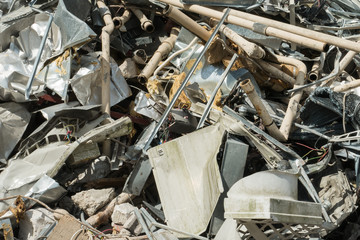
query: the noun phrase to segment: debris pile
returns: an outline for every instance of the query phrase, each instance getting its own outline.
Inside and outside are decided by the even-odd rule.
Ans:
[[[2,0],[0,4],[0,168],[0,239],[127,239],[174,240],[178,239],[223,240],[261,239],[356,239],[360,236],[359,199],[360,171],[360,4],[358,0],[313,1],[245,0],[241,1],[219,0],[34,0],[30,1]]]

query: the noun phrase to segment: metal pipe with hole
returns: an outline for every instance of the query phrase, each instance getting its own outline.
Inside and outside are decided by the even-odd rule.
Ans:
[[[175,104],[181,93],[190,79],[192,75],[195,71],[205,53],[210,46],[215,37],[218,32],[220,27],[224,22],[230,11],[229,7],[222,17],[217,26],[214,30],[209,39],[206,43],[203,49],[194,63],[187,75],[175,94],[173,98],[167,107],[165,111],[159,121],[156,125],[154,130],[146,143],[143,150],[146,151],[148,150],[152,142],[160,128],[166,119],[172,108]]]
[[[319,79],[320,65],[320,61],[315,61],[313,64],[312,68],[309,74],[309,80],[314,81],[318,80]]]
[[[123,26],[124,26],[125,23],[130,20],[130,19],[132,15],[130,10],[126,9],[123,14],[122,16],[118,16],[113,18],[113,23],[114,21],[115,28],[119,29],[120,28]]]
[[[151,20],[149,20],[146,16],[141,10],[134,8],[130,8],[130,9],[139,20],[141,25],[141,28],[145,31],[149,33],[152,33],[154,30],[155,29],[153,24]]]
[[[328,46],[326,42],[320,42],[322,41],[312,39],[308,37],[305,37],[299,34],[290,32],[266,25],[266,23],[261,23],[254,21],[252,21],[235,16],[229,15],[227,18],[226,22],[240,26],[254,31],[261,34],[280,38],[297,44],[302,46],[322,52],[327,50]],[[224,12],[205,7],[198,5],[185,5],[180,2],[180,0],[158,0],[161,2],[169,4],[204,16],[220,19]]]
[[[209,100],[208,101],[203,114],[197,126],[197,129],[203,127],[205,121],[211,109],[211,107],[215,99],[215,97],[222,84],[226,78],[231,68],[235,62],[237,60],[238,56],[237,54],[233,54],[232,58],[227,67],[221,76],[214,90],[213,91],[211,96]]]
[[[276,125],[274,121],[270,116],[268,112],[261,99],[256,92],[252,83],[250,79],[246,79],[240,83],[240,87],[244,90],[251,102],[255,108],[259,116],[262,119],[264,127],[268,130],[269,134],[275,138],[279,141],[285,141],[285,138]]]

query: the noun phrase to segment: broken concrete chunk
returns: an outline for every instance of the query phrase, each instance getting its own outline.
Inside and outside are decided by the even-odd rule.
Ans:
[[[121,72],[125,79],[126,78],[132,78],[137,77],[138,73],[138,69],[136,65],[135,61],[134,61],[130,58],[126,58],[123,63],[119,66]]]
[[[100,156],[100,151],[97,143],[90,142],[79,146],[72,154],[68,160],[68,163],[72,166],[77,166],[85,164],[89,161],[96,158]]]
[[[111,216],[112,222],[116,224],[124,225],[129,218],[130,218],[135,207],[128,203],[122,203],[124,204],[116,205],[115,207],[112,215]]]
[[[134,235],[138,236],[139,235],[144,232],[143,229],[142,225],[141,224],[137,224],[139,225],[136,225],[135,229],[133,231]]]
[[[26,212],[24,218],[20,221],[19,226],[19,238],[22,239],[35,240],[39,238],[37,237],[40,237],[43,230],[49,227],[56,222],[53,216],[53,213],[44,208],[38,208],[36,209],[31,209],[27,211]]]
[[[71,197],[71,198],[75,203],[77,205],[89,216],[91,216],[95,214],[98,210],[104,206],[109,202],[116,196],[115,189],[113,188],[108,188],[106,189],[99,189],[101,190],[92,189],[85,191],[80,192]]]
[[[130,216],[126,221],[123,226],[125,228],[131,231],[132,232],[134,232],[135,228],[137,227],[138,223],[136,215],[132,212],[130,215]]]

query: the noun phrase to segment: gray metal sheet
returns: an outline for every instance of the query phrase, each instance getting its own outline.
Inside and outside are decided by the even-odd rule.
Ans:
[[[0,104],[0,162],[5,163],[8,158],[16,145],[19,141],[25,131],[30,120],[31,115],[25,107],[16,103],[11,102],[7,103]]]

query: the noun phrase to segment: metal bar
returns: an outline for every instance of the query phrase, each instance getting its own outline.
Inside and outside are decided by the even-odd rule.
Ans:
[[[148,227],[143,218],[140,212],[136,207],[134,210],[134,212],[138,220],[146,234],[149,239],[149,240],[153,240],[151,232],[149,231]],[[150,227],[151,229],[151,226]]]
[[[214,89],[210,98],[208,101],[203,114],[198,124],[197,129],[203,127],[205,121],[208,116],[209,113],[212,105],[215,99],[217,92],[221,86],[228,74],[231,68],[237,59],[238,57],[237,53],[233,54],[233,55],[231,60],[227,67],[221,76],[221,78]]]
[[[155,127],[155,128],[150,137],[145,145],[143,150],[146,151],[148,150],[152,141],[155,137],[161,126],[163,124],[175,103],[178,98],[185,87],[187,83],[190,79],[192,75],[195,71],[202,58],[212,42],[220,28],[220,27],[224,22],[230,11],[229,7],[227,9],[217,26],[206,43],[202,51],[190,70],[188,74],[175,94],[172,100],[169,104],[161,118]]]
[[[31,76],[28,81],[25,90],[25,99],[28,100],[30,96],[31,92],[31,88],[37,71],[38,65],[39,65],[42,53],[43,52],[47,37],[50,30],[53,19],[53,18],[52,14],[49,14],[49,18],[45,31],[44,35],[41,42],[39,51],[37,57],[36,57],[34,65]],[[37,9],[33,8],[31,9],[38,12],[44,12]]]

